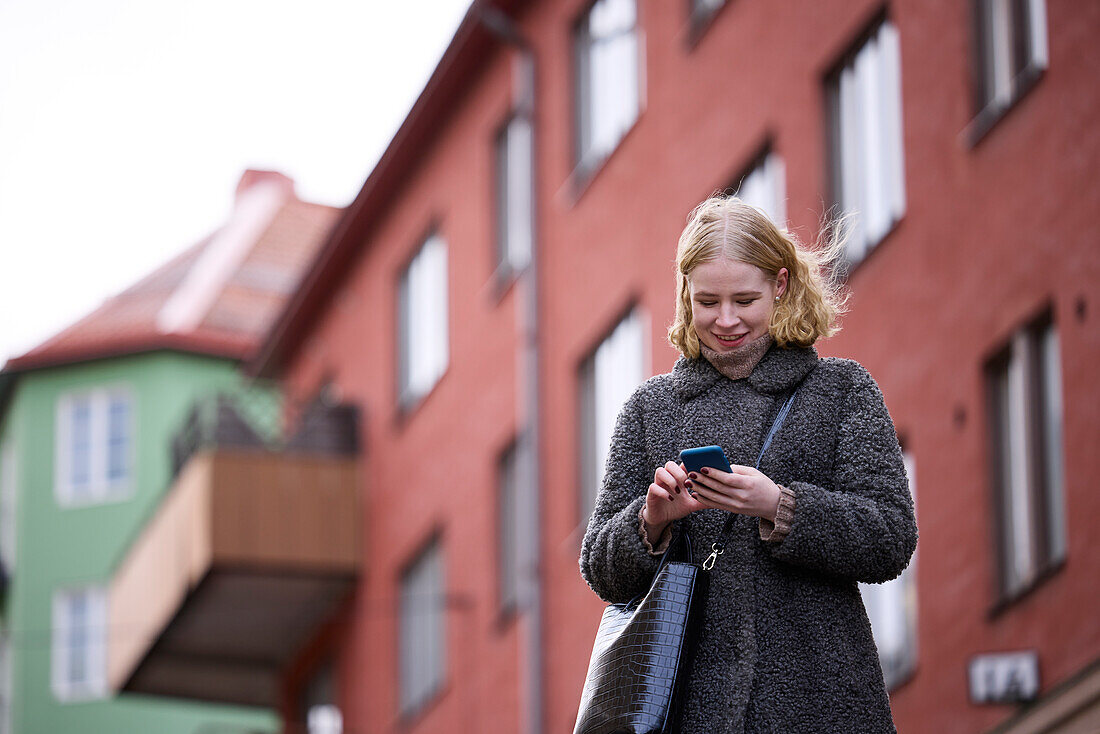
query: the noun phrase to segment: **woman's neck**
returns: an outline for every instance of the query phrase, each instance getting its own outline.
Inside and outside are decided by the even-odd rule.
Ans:
[[[769,332],[764,335],[751,342],[726,352],[716,352],[700,342],[701,355],[722,374],[732,380],[747,378],[772,344],[773,340]]]

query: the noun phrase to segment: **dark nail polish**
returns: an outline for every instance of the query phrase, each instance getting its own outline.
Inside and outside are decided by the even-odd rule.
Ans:
[[[679,487],[678,486],[675,488],[675,492],[679,494],[681,491]]]
[[[669,497],[670,501],[674,501],[674,497],[670,495]]]
[[[709,469],[706,467],[704,467],[700,469],[701,473],[706,474],[704,475],[709,475]]]
[[[690,480],[686,480],[685,482],[685,486],[687,487],[691,487],[692,486],[692,482]]]
[[[689,474],[689,477],[692,479],[697,479],[697,475],[693,472]]]

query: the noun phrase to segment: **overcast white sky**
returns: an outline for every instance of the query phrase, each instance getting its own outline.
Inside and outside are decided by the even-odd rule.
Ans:
[[[0,0],[0,364],[36,345],[218,226],[227,217],[237,179],[245,168],[279,169],[296,180],[299,197],[341,207],[351,201],[425,84],[469,5],[469,0],[312,0],[308,3],[277,0]]]

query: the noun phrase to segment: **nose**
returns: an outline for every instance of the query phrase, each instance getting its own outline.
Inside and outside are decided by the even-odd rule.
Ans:
[[[720,307],[718,317],[715,324],[721,329],[731,328],[737,324],[739,320],[736,308],[731,304],[725,304]]]

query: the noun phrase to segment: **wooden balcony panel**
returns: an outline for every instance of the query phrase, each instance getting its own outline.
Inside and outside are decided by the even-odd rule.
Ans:
[[[117,570],[111,585],[108,675],[112,689],[258,705],[274,705],[279,671],[321,623],[326,621],[353,587],[359,566],[357,463],[354,458],[240,449],[215,449],[197,453],[188,460],[154,516]]]

